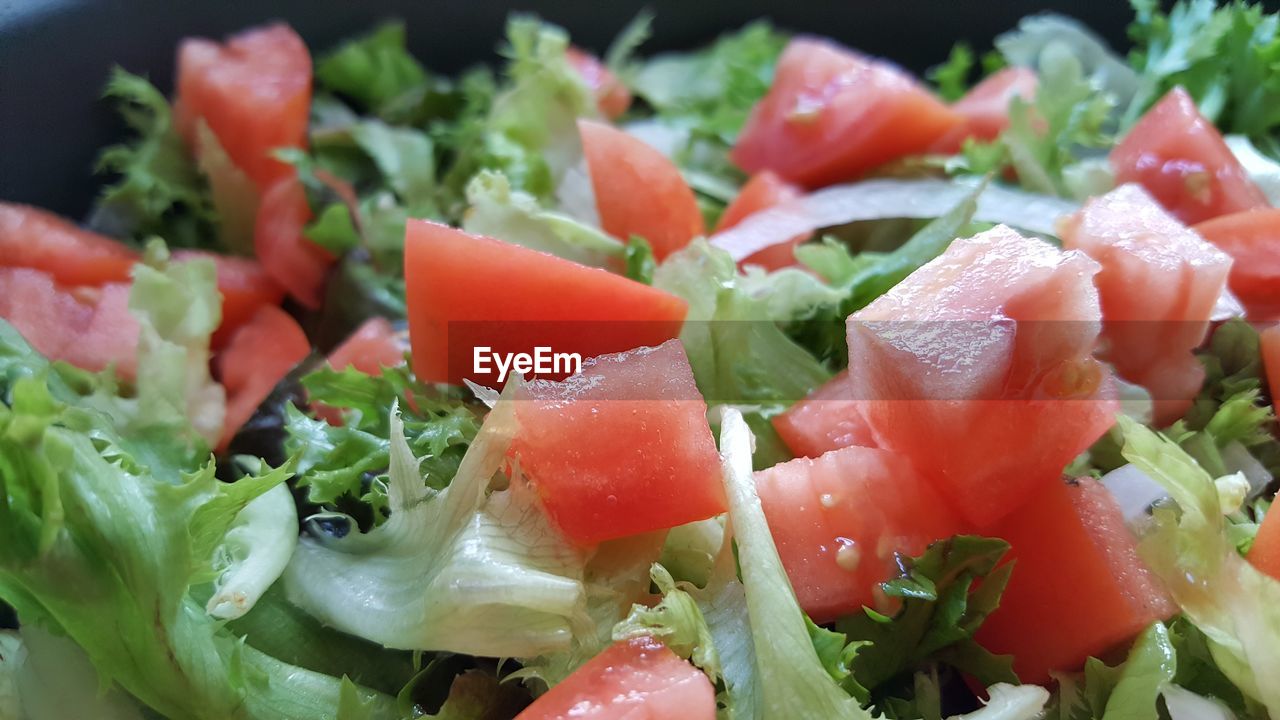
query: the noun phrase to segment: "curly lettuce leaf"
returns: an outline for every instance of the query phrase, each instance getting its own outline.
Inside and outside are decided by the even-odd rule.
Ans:
[[[344,685],[339,679],[290,666],[241,643],[190,595],[191,584],[212,573],[212,559],[238,514],[253,500],[284,481],[287,474],[279,470],[225,484],[214,478],[212,462],[195,472],[158,462],[141,466],[119,441],[114,421],[89,407],[66,405],[53,397],[58,385],[46,369],[31,374],[7,375],[0,391],[0,486],[9,502],[0,507],[0,597],[15,607],[22,621],[62,633],[85,650],[104,683],[115,683],[161,715],[195,718],[332,718],[343,692],[368,698],[377,717],[394,717],[392,699]]]
[[[1124,663],[1112,667],[1093,657],[1088,660],[1081,674],[1058,674],[1059,692],[1049,716],[1063,720],[1094,718],[1102,720],[1157,720],[1160,716],[1157,701],[1162,692],[1172,684],[1177,674],[1178,658],[1170,631],[1161,623],[1153,623],[1135,640]]]
[[[7,661],[14,663],[12,679],[16,711],[3,717],[27,720],[63,720],[67,718],[93,718],[97,720],[143,720],[145,716],[137,701],[115,687],[104,688],[101,679],[84,651],[69,639],[56,636],[36,626],[26,626],[15,636],[20,642]],[[5,709],[4,690],[0,688],[0,713]],[[4,654],[3,641],[0,637],[0,655]],[[0,660],[1,668],[6,660]]]
[[[550,526],[529,486],[517,475],[504,490],[490,490],[490,483],[501,467],[515,427],[509,400],[495,407],[472,442],[450,485],[441,491],[426,486],[398,413],[390,417],[389,520],[367,533],[349,532],[341,538],[325,533],[324,524],[314,518],[283,576],[289,599],[329,626],[392,648],[447,651],[487,656],[526,657],[568,650],[573,636],[573,625],[584,607],[583,558]]]
[[[361,36],[352,39],[318,58],[315,64],[315,74],[318,85],[323,89],[341,94],[355,102],[361,109],[377,114],[383,114],[406,95],[413,92],[427,82],[428,74],[418,61],[406,50],[405,27],[402,22],[388,22]]]
[[[1123,456],[1167,489],[1178,510],[1156,508],[1155,529],[1139,546],[1153,571],[1161,578],[1184,614],[1205,636],[1210,653],[1222,672],[1246,695],[1263,705],[1273,715],[1280,714],[1280,690],[1269,679],[1280,676],[1280,582],[1259,572],[1240,555],[1227,532],[1227,523],[1214,479],[1173,441],[1121,415],[1118,419],[1124,438]]]
[[[278,485],[252,501],[239,512],[215,552],[212,569],[217,575],[212,596],[206,604],[206,609],[211,616],[221,619],[237,619],[249,612],[272,584],[281,576],[297,544],[298,520],[293,498],[287,487]]]

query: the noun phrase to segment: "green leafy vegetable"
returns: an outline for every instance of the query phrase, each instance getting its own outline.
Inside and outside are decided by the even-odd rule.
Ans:
[[[116,687],[103,688],[102,680],[84,651],[69,639],[56,636],[36,626],[23,626],[20,634],[11,635],[21,643],[10,649],[13,654],[0,661],[0,677],[6,663],[12,663],[12,691],[16,693],[10,701],[16,709],[3,717],[27,720],[60,720],[64,718],[93,718],[97,720],[142,720],[145,716],[138,702]],[[0,689],[0,712],[6,710],[5,691]],[[4,655],[4,637],[0,635],[0,655]]]
[[[936,85],[939,95],[945,100],[952,102],[963,96],[968,89],[969,84],[968,80],[975,63],[975,59],[973,51],[967,43],[960,42],[953,47],[946,62],[931,69],[927,74],[928,78]]]
[[[650,243],[642,237],[632,236],[628,241],[624,249],[624,273],[626,277],[642,283],[652,285],[657,266]]]
[[[365,35],[352,39],[317,60],[315,66],[316,80],[322,88],[339,93],[354,100],[362,109],[381,115],[401,99],[427,82],[427,72],[407,51],[405,43],[405,26],[398,21],[382,25]]]
[[[118,175],[117,179],[104,187],[91,223],[93,227],[109,235],[140,241],[151,236],[159,236],[175,247],[214,247],[216,240],[214,205],[207,186],[174,126],[171,109],[163,95],[145,79],[117,67],[112,70],[104,95],[115,100],[126,123],[137,136],[134,142],[110,146],[102,150],[97,161],[97,171]]]
[[[1162,623],[1155,623],[1146,629],[1135,641],[1125,662],[1112,668],[1094,657],[1089,659],[1081,676],[1060,675],[1057,705],[1049,716],[1066,720],[1096,718],[1103,720],[1156,720],[1161,716],[1156,702],[1162,690],[1175,679],[1177,662],[1175,649],[1168,630]]]
[[[285,485],[278,485],[245,506],[237,515],[214,555],[213,570],[217,575],[213,594],[205,606],[210,615],[222,619],[236,619],[247,613],[283,572],[296,546],[298,534],[298,519],[292,496]]]

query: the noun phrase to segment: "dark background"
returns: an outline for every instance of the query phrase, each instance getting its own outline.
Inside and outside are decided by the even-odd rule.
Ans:
[[[218,38],[250,25],[285,18],[302,34],[315,54],[387,17],[405,19],[411,49],[431,69],[451,73],[476,62],[492,62],[510,10],[532,11],[567,28],[577,44],[600,51],[637,12],[647,7],[655,13],[654,33],[644,52],[691,48],[760,16],[788,29],[826,35],[920,71],[945,59],[952,45],[963,38],[979,50],[1026,14],[1049,9],[1075,16],[1100,32],[1113,46],[1123,49],[1131,12],[1125,0],[1036,1],[1032,0],[734,0],[580,0],[511,2],[488,0],[174,0],[0,0],[0,199],[37,204],[76,218],[84,216],[95,191],[91,164],[98,148],[113,141],[120,128],[112,110],[98,98],[112,63],[149,76],[162,90],[169,90],[176,41],[191,34]]]

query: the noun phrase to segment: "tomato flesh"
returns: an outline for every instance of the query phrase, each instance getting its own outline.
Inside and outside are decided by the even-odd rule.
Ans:
[[[671,718],[690,720],[714,720],[716,716],[715,691],[706,675],[655,639],[647,636],[615,643],[582,666],[565,680],[553,687],[517,716],[516,720],[667,720]]]
[[[1083,251],[1102,266],[1096,278],[1104,322],[1105,358],[1112,363],[1122,378],[1147,388],[1155,402],[1156,421],[1164,426],[1178,419],[1188,408],[1203,383],[1204,369],[1192,353],[1204,340],[1215,305],[1226,286],[1232,259],[1171,216],[1140,185],[1128,184],[1087,202],[1082,209],[1062,223],[1061,231],[1064,247]]]
[[[11,323],[35,349],[50,359],[63,361],[86,370],[100,371],[112,366],[122,379],[132,380],[136,373],[136,357],[139,325],[128,309],[129,283],[107,283],[100,286],[69,287],[59,284],[50,274],[29,268],[0,268],[0,317]]]
[[[1034,71],[1024,67],[1008,67],[994,73],[977,84],[961,98],[951,105],[951,109],[963,118],[963,124],[936,143],[932,151],[947,154],[958,152],[969,137],[983,142],[996,139],[1009,125],[1009,106],[1015,97],[1028,102],[1032,101],[1038,86],[1038,80]]]
[[[224,450],[236,433],[250,418],[279,382],[310,353],[311,348],[305,334],[292,317],[281,309],[272,305],[260,307],[251,319],[234,333],[226,347],[216,356],[214,362],[219,380],[225,388],[227,400],[224,430],[219,450]]]
[[[293,174],[283,177],[267,188],[258,209],[254,231],[254,251],[266,274],[306,308],[315,309],[320,306],[321,295],[328,272],[335,259],[329,252],[307,239],[302,233],[312,216],[302,184]]]
[[[191,147],[196,148],[196,122],[203,119],[229,157],[261,190],[293,172],[289,166],[273,158],[270,153],[281,147],[305,147],[311,96],[312,67],[310,55],[303,40],[286,24],[278,23],[244,31],[229,38],[224,45],[202,38],[186,38],[179,47],[177,62],[177,98],[175,102],[175,122]]]
[[[566,58],[583,80],[591,91],[601,114],[608,119],[615,119],[624,114],[632,102],[632,96],[626,85],[595,56],[579,48],[572,47],[566,48]]]
[[[1014,669],[1023,682],[1040,684],[1050,680],[1049,671],[1075,671],[1086,661],[1131,639],[1152,623],[1167,619],[1177,610],[1157,580],[1139,558],[1135,540],[1125,525],[1121,510],[1109,492],[1093,479],[1050,482],[1024,507],[987,532],[1008,541],[1014,568],[997,610],[988,617],[975,638],[992,653],[1014,655]]]
[[[1004,226],[956,242],[944,253],[848,319],[850,389],[879,446],[903,454],[934,483],[967,520],[982,529],[1019,507],[1043,484],[1056,481],[1065,466],[1112,425],[1117,406],[1108,369],[1092,357],[1100,326],[1099,296],[1091,281],[1099,266],[1080,252],[1063,252],[1042,241],[1024,237]]]
[[[869,606],[884,612],[890,609],[878,585],[896,575],[896,555],[917,556],[931,543],[963,531],[963,525],[942,498],[900,455],[875,448],[848,447],[828,452],[815,459],[799,458],[756,473],[755,477],[759,496],[781,559],[802,608],[817,622],[827,622]]]
[[[658,260],[683,247],[705,231],[703,219],[693,192],[686,183],[675,165],[660,152],[641,140],[619,129],[602,123],[580,119],[578,125],[603,230],[624,242],[634,235],[642,237],[649,242]]]
[[[360,327],[332,351],[328,357],[328,364],[335,369],[340,370],[350,367],[364,374],[376,375],[385,367],[395,367],[403,364],[408,346],[404,339],[386,318],[376,317],[365,321]]]
[[[598,357],[583,363],[582,371],[563,382],[536,380],[524,386],[515,413],[520,426],[510,451],[540,497],[549,516],[569,538],[583,545],[669,528],[721,514],[726,510],[718,453],[706,416],[706,405],[698,391],[683,347],[677,339],[659,345]]]
[[[487,346],[491,354],[534,353],[538,346],[559,353],[578,353],[583,359],[642,346],[658,345],[679,335],[688,306],[684,300],[671,294],[603,270],[584,266],[555,256],[426,221],[409,220],[405,245],[405,271],[409,328],[415,374],[423,381],[460,384],[465,377],[487,386],[501,384],[492,362],[485,373],[476,373],[475,350]]]
[[[746,183],[722,214],[715,228],[716,233],[731,228],[753,214],[797,198],[803,194],[800,188],[779,178],[775,173],[767,170],[757,174]],[[739,262],[739,266],[758,265],[770,271],[797,265],[794,248],[809,238],[809,234],[803,234],[755,252]]]
[[[783,179],[808,187],[818,187],[855,178],[888,161],[923,152],[962,124],[964,120],[911,76],[892,65],[862,55],[831,42],[808,37],[794,38],[781,55],[769,93],[755,106],[732,151],[731,159],[748,174],[770,169]]]
[[[1184,223],[1195,224],[1219,216],[1268,206],[1265,195],[1249,177],[1212,123],[1201,115],[1191,97],[1180,87],[1175,87],[1143,116],[1111,152],[1110,161],[1118,185],[1133,182],[1141,184],[1167,209]]]
[[[851,446],[872,447],[876,445],[874,435],[861,414],[845,371],[771,420],[772,424],[787,447],[795,456],[814,458],[830,451]]]
[[[1248,561],[1260,571],[1280,581],[1280,512],[1268,512],[1259,527],[1247,556]],[[1280,371],[1280,357],[1274,359],[1268,369]]]
[[[0,266],[32,268],[48,273],[59,283],[66,285],[97,285],[110,282],[129,282],[132,265],[138,260],[138,254],[123,243],[80,228],[55,214],[30,206],[0,202]]]
[[[1280,317],[1280,209],[1268,208],[1224,215],[1196,225],[1194,229],[1204,238],[1231,256],[1233,260],[1229,280],[1231,289],[1247,308],[1251,316]]]

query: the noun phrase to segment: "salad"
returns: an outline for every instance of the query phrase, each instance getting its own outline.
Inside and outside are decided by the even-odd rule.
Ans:
[[[1270,512],[1280,467],[1274,400],[1280,381],[1280,16],[1240,2],[1133,0],[1132,50],[1124,57],[1067,16],[1031,15],[983,49],[960,44],[923,78],[830,40],[755,22],[692,51],[644,55],[651,16],[636,17],[602,55],[574,45],[558,26],[513,15],[496,62],[449,78],[406,52],[406,27],[393,21],[332,48],[311,48],[284,22],[254,27],[225,39],[183,39],[171,93],[126,68],[113,68],[104,89],[129,131],[98,157],[102,193],[84,222],[0,201],[0,719],[488,720],[566,718],[1025,720],[1280,719],[1280,512]]]

